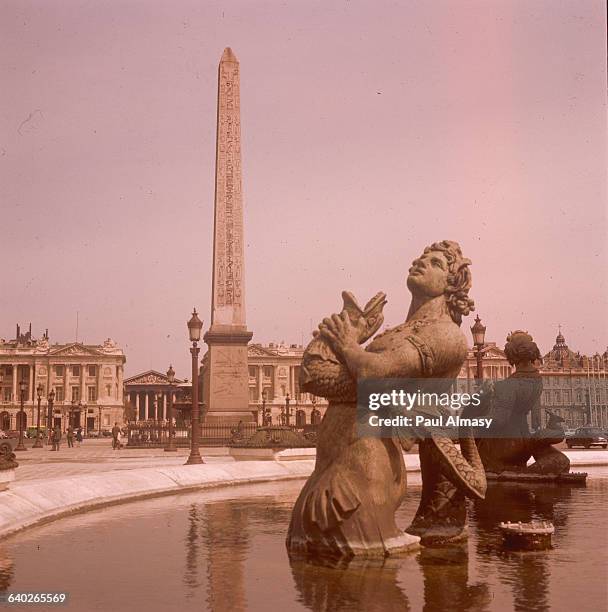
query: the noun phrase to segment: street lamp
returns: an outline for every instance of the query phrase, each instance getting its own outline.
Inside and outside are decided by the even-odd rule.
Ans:
[[[33,448],[42,448],[42,442],[40,434],[40,412],[42,396],[44,391],[42,384],[39,384],[37,388],[37,428],[36,439]]]
[[[288,426],[290,425],[290,398],[291,400],[289,393],[287,393],[285,400],[285,422],[284,424]]]
[[[20,394],[20,410],[18,414],[19,416],[19,440],[18,444],[15,448],[14,451],[23,451],[27,450],[24,444],[23,435],[24,437],[24,419],[25,421],[24,403],[26,388],[27,386],[24,380],[21,380],[19,384]]]
[[[190,350],[192,357],[192,405],[191,426],[192,430],[191,437],[191,449],[186,465],[199,464],[204,463],[199,450],[199,414],[198,391],[198,357],[200,350],[198,343],[200,340],[203,323],[199,318],[195,308],[191,318],[187,323],[189,334],[189,338],[192,343],[192,347]]]
[[[482,352],[485,342],[485,337],[486,327],[481,322],[479,315],[477,314],[474,325],[470,328],[472,333],[474,345],[476,350],[477,370],[476,375],[476,379],[480,384],[483,379],[483,357]]]
[[[167,410],[168,426],[168,442],[164,449],[165,452],[175,452],[176,450],[174,439],[173,418],[173,386],[175,378],[175,372],[171,364],[166,374],[169,382],[169,394]]]
[[[52,440],[52,433],[53,425],[52,427],[53,413],[53,407],[55,396],[55,392],[53,388],[48,395],[47,399],[48,407],[47,423],[48,443],[50,444]]]

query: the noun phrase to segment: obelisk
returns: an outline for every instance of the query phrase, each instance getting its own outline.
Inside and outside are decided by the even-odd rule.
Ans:
[[[253,415],[248,409],[249,398],[248,381],[247,346],[253,334],[247,330],[245,315],[243,212],[241,170],[240,81],[238,60],[230,48],[225,48],[220,61],[218,75],[218,94],[215,197],[214,216],[213,276],[211,315],[211,325],[204,337],[208,350],[204,360],[203,393],[207,422],[253,420]]]

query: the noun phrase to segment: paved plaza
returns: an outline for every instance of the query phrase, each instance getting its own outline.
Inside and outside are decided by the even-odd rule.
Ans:
[[[111,437],[100,439],[85,439],[80,447],[76,445],[72,448],[67,448],[67,444],[64,440],[59,451],[53,452],[47,444],[41,450],[28,447],[33,441],[27,441],[28,450],[16,453],[19,466],[15,473],[15,482],[54,479],[103,472],[165,466],[176,466],[184,464],[189,453],[189,448],[179,448],[176,452],[166,453],[162,448],[140,449],[123,447],[119,450],[113,450]],[[233,461],[225,447],[201,448],[201,454],[208,463]]]

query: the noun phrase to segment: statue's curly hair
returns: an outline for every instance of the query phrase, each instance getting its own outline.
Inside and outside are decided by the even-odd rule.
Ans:
[[[472,262],[468,259],[463,257],[460,246],[456,241],[444,240],[443,241],[434,243],[423,250],[425,254],[432,251],[439,251],[443,253],[448,263],[448,286],[445,292],[446,300],[449,312],[453,321],[461,326],[463,316],[467,316],[470,312],[475,310],[474,302],[468,295],[472,282],[472,277],[469,267]]]
[[[518,330],[509,333],[504,350],[506,357],[511,365],[515,365],[522,362],[528,361],[533,362],[537,360],[542,363],[542,357],[539,349],[532,337],[527,331]]]

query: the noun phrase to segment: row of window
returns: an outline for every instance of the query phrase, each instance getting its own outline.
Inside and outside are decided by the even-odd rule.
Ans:
[[[97,401],[98,397],[97,387],[92,385],[86,387],[87,402],[93,402]],[[80,386],[72,386],[70,389],[70,401],[74,401],[77,402],[82,400]],[[54,387],[56,402],[62,402],[66,400],[63,386]],[[3,390],[2,398],[5,403],[13,400],[11,388],[5,387]],[[112,396],[112,385],[107,384],[105,388],[107,398]],[[46,390],[42,395],[46,398]]]
[[[585,387],[597,385],[605,387],[607,383],[605,378],[592,377],[588,378],[585,376],[571,377],[565,377],[543,376],[543,385],[546,387]]]
[[[274,366],[263,366],[263,376],[266,378],[273,378],[273,372]],[[259,366],[249,366],[249,376],[253,378],[257,377],[258,370]]]
[[[572,392],[569,390],[565,390],[561,391],[543,391],[542,399],[544,405],[558,404],[561,403],[568,404],[572,402]],[[578,404],[582,404],[586,400],[586,396],[583,391],[577,390],[575,394],[575,402]],[[605,399],[598,388],[595,393],[595,401],[598,403],[603,402]],[[593,392],[591,392],[590,398],[593,402]]]
[[[56,376],[63,376],[68,366],[61,364],[53,365],[54,372]],[[68,367],[72,376],[79,377],[81,374],[81,364],[75,364]],[[93,364],[85,366],[87,376],[93,377],[97,375],[97,370],[98,366]],[[0,366],[0,374],[8,375],[12,375],[13,371],[13,366],[9,365]],[[23,366],[27,368],[28,366]]]
[[[76,364],[69,366],[72,376],[77,377],[81,376],[81,366]],[[87,376],[92,377],[97,376],[97,365],[87,365],[86,368]],[[56,376],[64,376],[66,366],[62,365],[54,365],[54,372]]]

